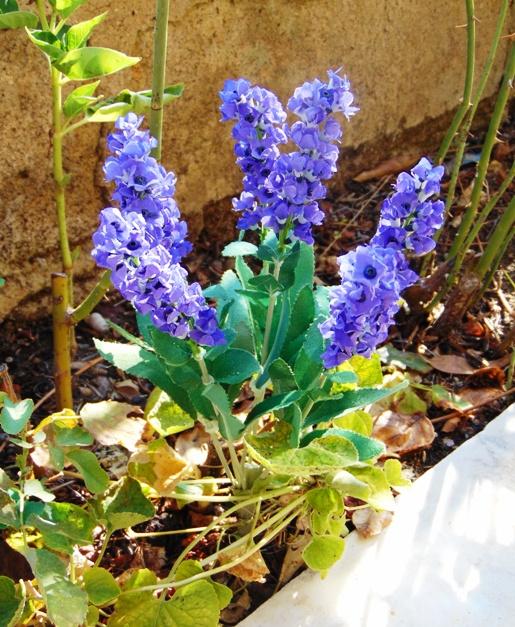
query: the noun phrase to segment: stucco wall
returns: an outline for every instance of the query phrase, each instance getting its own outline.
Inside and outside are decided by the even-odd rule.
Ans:
[[[164,164],[178,173],[178,200],[194,234],[201,227],[203,210],[239,191],[241,178],[233,159],[229,127],[219,122],[217,93],[225,78],[243,75],[276,91],[284,99],[303,81],[324,74],[327,68],[343,67],[351,79],[361,111],[345,129],[345,147],[375,146],[376,160],[389,157],[397,138],[453,110],[459,101],[463,80],[466,36],[463,0],[260,0],[171,0],[168,82],[183,81],[186,85],[185,95],[166,110]],[[8,280],[0,294],[0,318],[16,307],[24,313],[44,305],[49,273],[59,267],[53,205],[49,137],[51,115],[47,69],[44,58],[19,31],[0,31],[0,109],[2,125],[0,151],[0,275]],[[72,245],[81,247],[77,268],[79,276],[92,276],[93,268],[89,258],[90,236],[96,225],[98,212],[108,201],[108,191],[102,180],[101,164],[108,125],[91,125],[81,128],[65,146],[66,167],[72,176],[68,191],[69,222]],[[109,9],[109,16],[90,41],[94,45],[112,46],[142,58],[141,64],[103,80],[101,92],[109,95],[124,87],[136,89],[150,86],[154,1],[148,0],[90,0],[77,15],[82,19]],[[476,0],[479,65],[486,55],[500,0]],[[505,52],[504,46],[486,93],[491,96],[498,84]],[[428,131],[422,135],[415,132],[409,137],[410,147],[428,142]]]

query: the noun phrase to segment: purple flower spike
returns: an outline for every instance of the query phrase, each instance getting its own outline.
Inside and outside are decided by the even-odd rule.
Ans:
[[[224,336],[218,325],[215,312],[206,302],[199,283],[188,283],[188,272],[179,264],[192,247],[186,239],[187,228],[174,199],[176,176],[171,172],[167,172],[149,153],[158,144],[148,131],[139,130],[143,118],[130,113],[116,121],[114,132],[108,137],[107,143],[112,155],[107,158],[104,168],[107,180],[115,183],[115,189],[112,198],[120,207],[109,207],[101,211],[99,227],[93,236],[94,248],[92,254],[98,265],[111,270],[112,283],[128,301],[142,314],[148,314],[156,328],[180,338],[190,338],[202,345],[211,346],[225,342]]]
[[[433,166],[425,156],[410,172],[403,172],[398,175],[393,194],[384,201],[381,208],[381,215],[377,231],[370,243],[395,248],[399,250],[407,249],[417,255],[423,255],[435,248],[434,234],[443,226],[444,216],[444,205],[442,201],[431,199],[439,193],[441,179],[444,173],[443,166]]]

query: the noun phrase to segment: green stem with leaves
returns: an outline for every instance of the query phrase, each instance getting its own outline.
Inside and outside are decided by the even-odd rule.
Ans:
[[[157,159],[160,160],[162,149],[163,103],[164,88],[165,84],[169,9],[169,0],[157,0],[156,21],[154,36],[153,65],[152,92],[150,124],[150,131],[152,136],[158,140],[158,144],[151,154]]]

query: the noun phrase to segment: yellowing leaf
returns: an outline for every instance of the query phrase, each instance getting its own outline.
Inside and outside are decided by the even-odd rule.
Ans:
[[[254,582],[265,583],[269,570],[259,550],[257,550],[243,561],[229,568],[227,572],[247,582]],[[227,564],[236,559],[246,551],[246,546],[226,551],[220,555],[220,560],[222,564]]]
[[[188,476],[194,475],[196,469],[174,450],[170,447],[164,439],[160,439],[151,442],[134,453],[129,460],[128,469],[130,476],[150,486],[161,496],[169,496],[173,494],[177,484]]]
[[[334,425],[341,428],[350,430],[366,436],[370,436],[373,428],[373,418],[366,412],[362,410],[357,410],[347,414],[346,414],[333,420]]]
[[[171,399],[167,393],[155,387],[149,398],[145,410],[145,417],[154,429],[163,437],[181,432],[194,426],[194,420]]]

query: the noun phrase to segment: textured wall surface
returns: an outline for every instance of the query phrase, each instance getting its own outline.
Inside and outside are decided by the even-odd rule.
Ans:
[[[276,91],[284,100],[302,81],[324,75],[327,68],[343,67],[351,80],[361,111],[346,128],[344,145],[350,148],[342,164],[352,166],[353,156],[361,146],[375,146],[376,161],[389,158],[400,137],[409,137],[410,147],[422,148],[436,138],[416,130],[453,110],[459,101],[463,84],[466,32],[463,0],[358,0],[172,0],[171,7],[167,82],[184,81],[187,87],[184,96],[167,108],[163,161],[178,174],[178,200],[194,235],[206,220],[217,222],[211,212],[229,206],[228,198],[240,190],[241,178],[233,159],[229,127],[219,122],[217,93],[226,78],[243,75]],[[53,209],[49,131],[51,117],[48,72],[44,58],[19,31],[0,31],[0,110],[3,130],[0,146],[0,274],[8,283],[0,292],[0,319],[15,307],[24,314],[44,305],[49,272],[59,269],[57,238]],[[65,147],[66,169],[72,174],[67,194],[71,243],[81,249],[77,264],[78,277],[91,277],[94,271],[89,258],[90,236],[95,227],[99,210],[108,202],[108,190],[102,180],[101,164],[108,125],[89,125],[78,130]],[[91,40],[92,45],[109,46],[143,58],[140,64],[102,81],[101,92],[109,95],[123,88],[140,89],[150,85],[154,1],[148,0],[90,0],[76,16],[82,19],[109,10],[108,16]],[[476,0],[479,66],[486,54],[501,0]],[[491,96],[499,82],[505,51],[503,46],[486,94]]]

